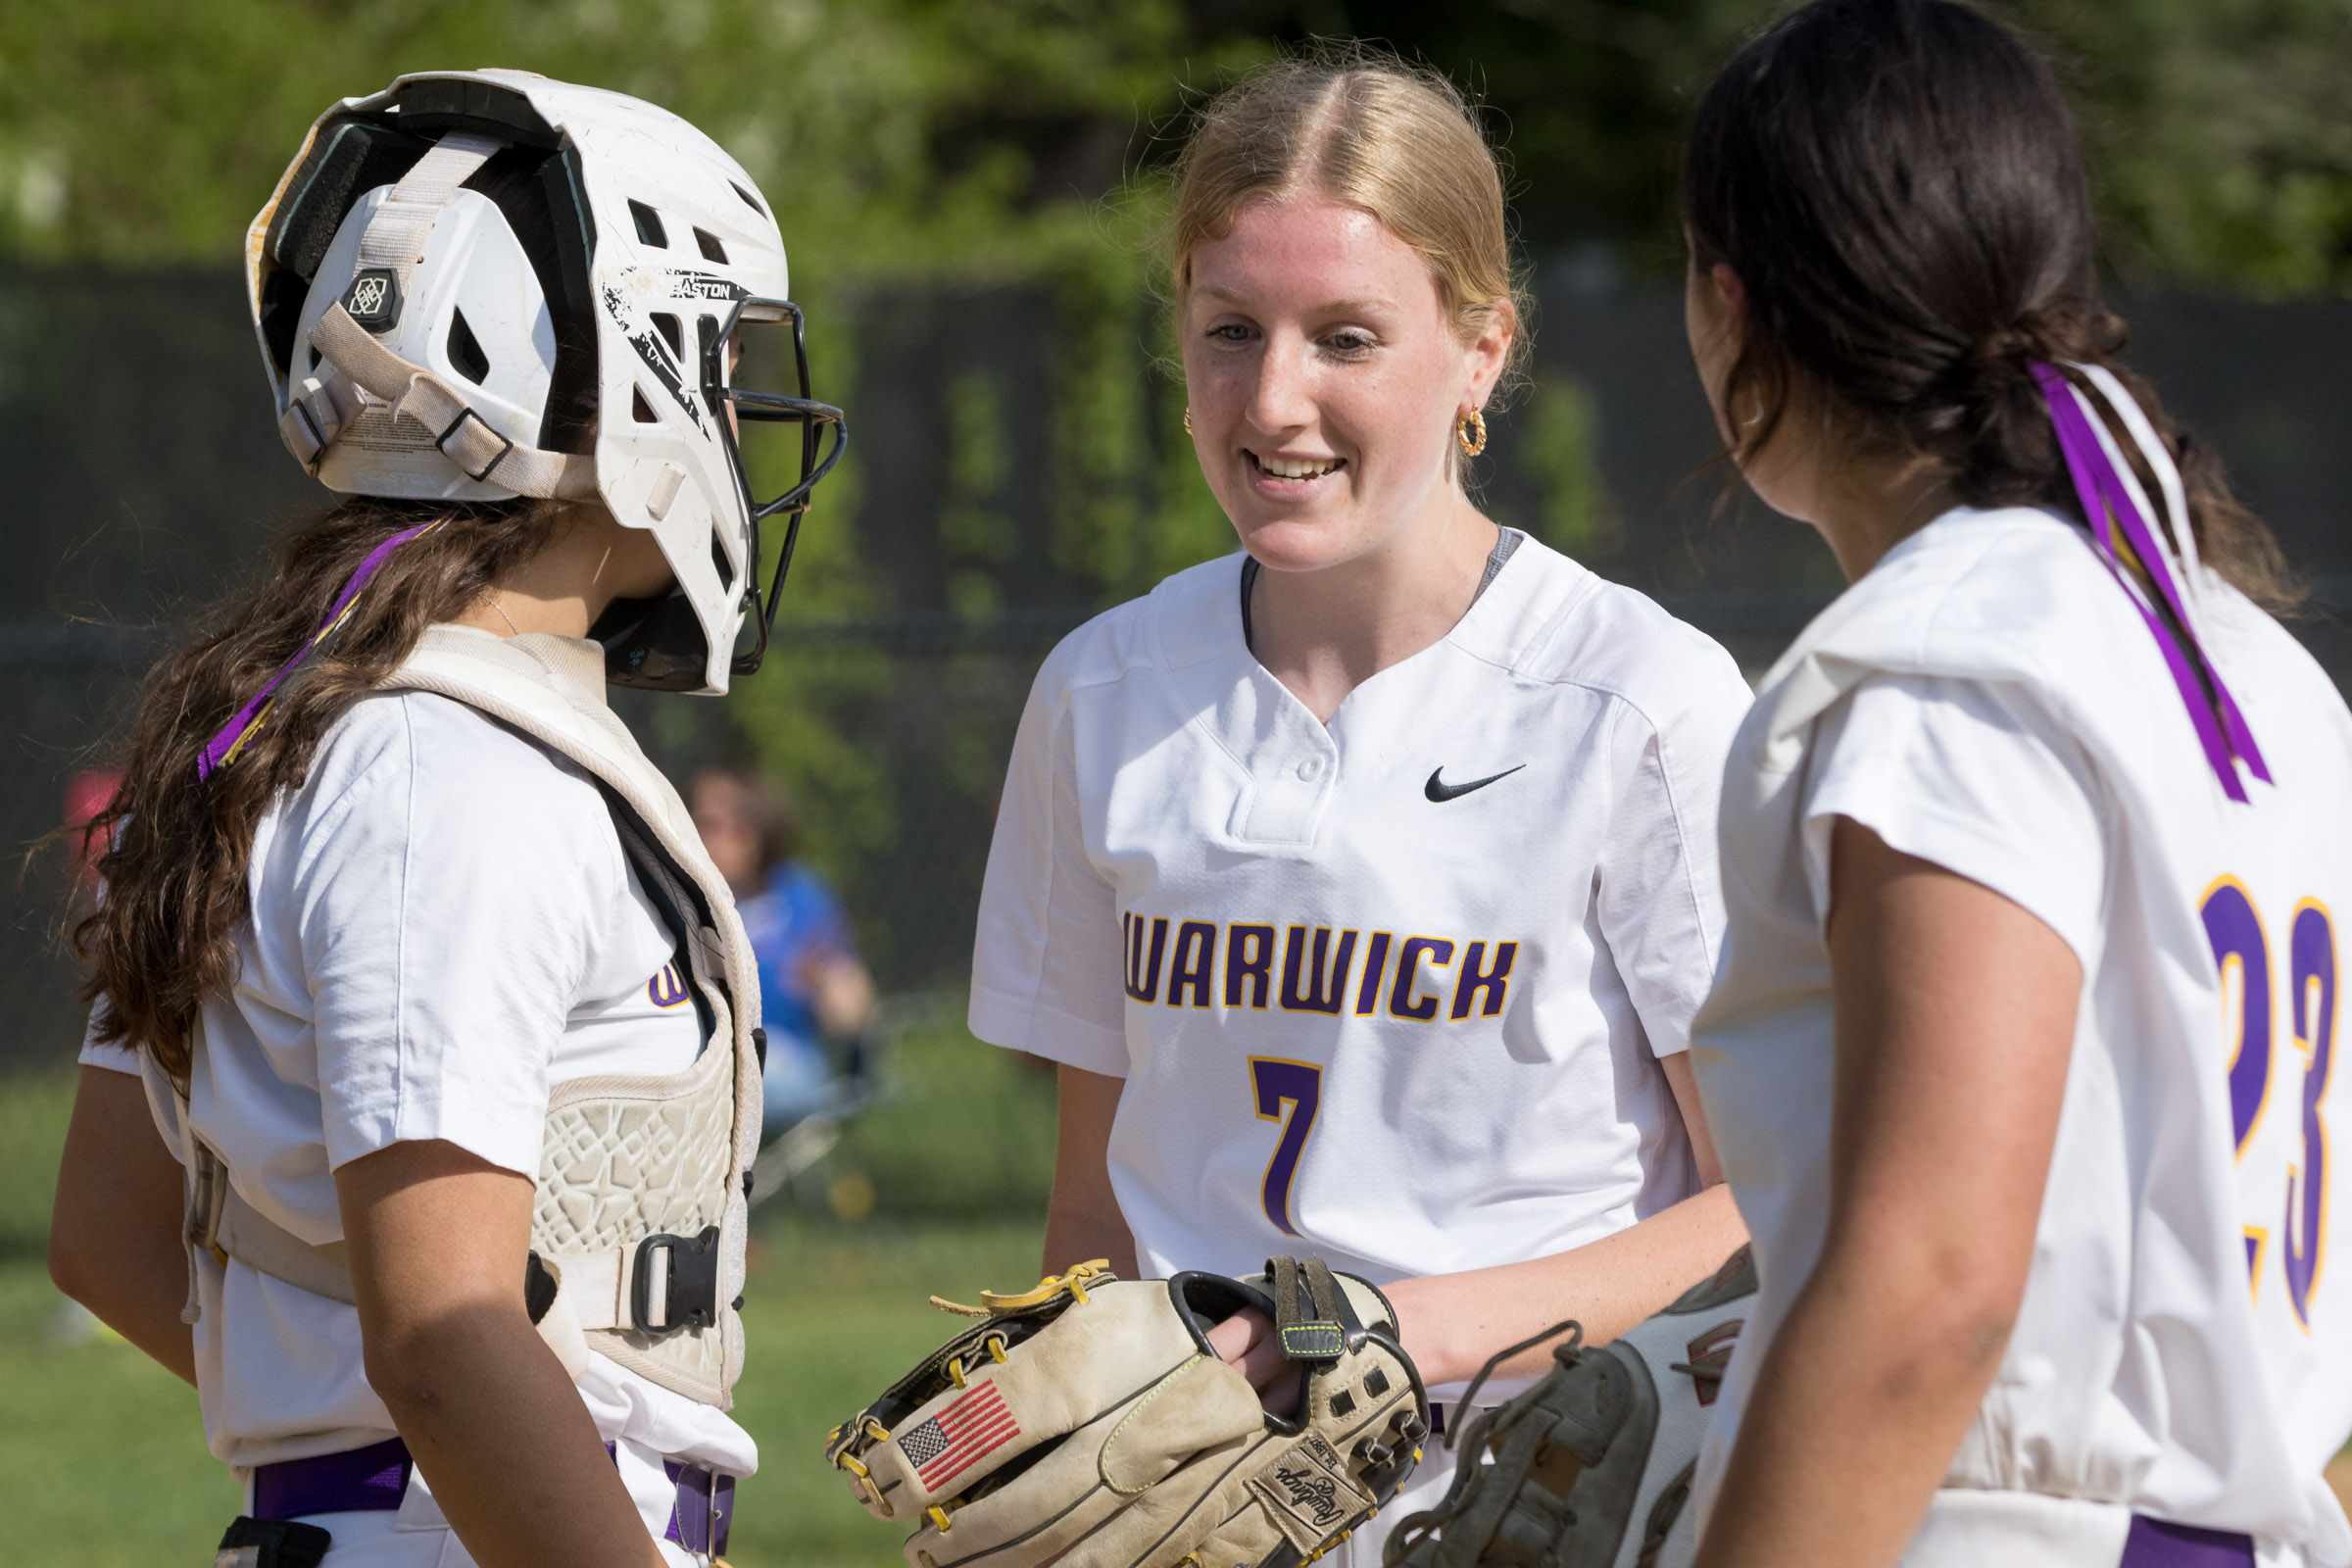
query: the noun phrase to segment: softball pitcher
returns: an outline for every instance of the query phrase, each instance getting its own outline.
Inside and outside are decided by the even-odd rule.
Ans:
[[[1570,1314],[1605,1340],[1714,1271],[1741,1241],[1685,1065],[1689,1022],[1713,973],[1719,919],[1712,824],[1723,754],[1749,694],[1726,653],[1647,601],[1484,515],[1463,490],[1464,463],[1486,445],[1483,409],[1523,343],[1496,166],[1466,105],[1442,78],[1373,58],[1278,66],[1209,105],[1181,163],[1171,255],[1194,451],[1245,549],[1180,574],[1071,635],[1040,672],[1017,736],[980,909],[969,1021],[980,1038],[1059,1063],[1060,1138],[1045,1257],[1049,1270],[1106,1255],[1121,1275],[1255,1274],[1272,1254],[1311,1253],[1382,1285],[1440,1413],[1490,1355]],[[1266,1388],[1282,1359],[1266,1322],[1243,1315],[1217,1329],[1214,1347]],[[1435,1444],[1402,1497],[1351,1540],[1357,1562],[1377,1562],[1385,1531],[1448,1475]]]
[[[59,1284],[198,1390],[209,1446],[246,1488],[218,1561],[259,1568],[705,1564],[720,1550],[754,1444],[725,1413],[741,1363],[745,1168],[759,1142],[759,982],[729,897],[677,798],[605,704],[607,683],[713,694],[758,664],[783,571],[760,593],[760,520],[804,512],[833,409],[788,394],[735,385],[737,353],[762,327],[793,366],[800,332],[777,222],[743,169],[696,129],[651,104],[514,72],[416,74],[325,113],[250,230],[246,260],[256,329],[288,449],[342,501],[286,542],[269,578],[161,667],[140,710],[121,791],[105,814],[104,904],[79,931],[95,1000],[51,1242]],[[801,423],[802,477],[773,501],[754,502],[736,437],[743,418]]]
[[[1820,529],[1852,584],[1770,672],[1733,750],[1722,808],[1727,958],[1691,1050],[1726,1168],[1754,1235],[1761,1285],[1697,1468],[1703,1565],[2342,1565],[2352,1533],[2321,1471],[2352,1432],[2352,1300],[2328,1266],[2342,1222],[2330,1138],[2341,913],[2352,906],[2352,717],[2326,675],[2260,604],[2284,598],[2278,547],[2118,356],[2125,333],[2101,300],[2077,133],[2050,72],[1993,20],[1955,0],[1816,0],[1750,42],[1705,94],[1685,168],[1691,340],[1720,422],[1746,478],[1772,506]]]

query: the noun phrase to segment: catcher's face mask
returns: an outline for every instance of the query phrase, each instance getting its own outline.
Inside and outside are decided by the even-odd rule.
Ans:
[[[764,658],[780,594],[813,487],[839,462],[848,441],[842,410],[811,399],[803,314],[797,305],[782,299],[748,298],[737,301],[725,320],[706,328],[702,350],[702,392],[711,412],[737,486],[748,526],[748,560],[756,568],[762,556],[762,522],[783,517],[783,536],[770,583],[762,594],[756,569],[747,575],[750,647],[736,651],[734,673],[756,672]]]
[[[813,401],[779,225],[743,168],[691,124],[647,102],[516,72],[487,71],[417,74],[324,114],[247,236],[249,295],[287,447],[321,483],[348,494],[493,502],[522,496],[600,501],[619,523],[654,533],[675,581],[663,597],[615,603],[593,628],[615,685],[716,694],[761,660],[799,516],[847,442],[841,411]],[[777,567],[761,587],[762,520],[787,517]],[[796,426],[773,465],[747,430]],[[710,355],[716,343],[748,350],[740,368]]]

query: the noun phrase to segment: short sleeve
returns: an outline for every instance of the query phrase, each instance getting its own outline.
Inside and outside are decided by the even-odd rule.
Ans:
[[[1691,1021],[1712,985],[1725,920],[1715,834],[1722,780],[1731,743],[1750,703],[1750,693],[1728,658],[1693,667],[1677,708],[1660,715],[1629,707],[1620,714],[1611,742],[1628,756],[1618,769],[1617,795],[1598,868],[1595,911],[1612,959],[1642,1021],[1653,1054],[1663,1057],[1688,1051]]]
[[[320,1099],[330,1167],[400,1142],[447,1140],[507,1170],[536,1172],[555,1054],[592,963],[597,932],[610,924],[625,884],[616,837],[594,786],[575,768],[474,711],[434,696],[414,694],[384,701],[376,716],[398,726],[361,775],[323,807],[301,837],[303,861],[292,880],[293,919],[313,999]]]
[[[119,1041],[102,1041],[99,1036],[107,1004],[102,997],[93,1006],[86,1024],[84,1037],[77,1058],[80,1065],[143,1077],[143,1062],[138,1051]]]
[[[1103,1075],[1124,1078],[1129,1070],[1114,889],[1088,856],[1077,795],[1071,712],[1057,659],[1049,661],[1037,679],[1020,721],[986,869],[976,933],[969,1025],[977,1038]]]
[[[1835,819],[1843,815],[1869,828],[1890,847],[1979,883],[2025,908],[2066,940],[2087,971],[2096,964],[2108,858],[2098,783],[2086,758],[2059,721],[2024,686],[1924,676],[1876,675],[1860,684],[1819,719],[1803,808],[1805,859],[1818,919],[1828,915],[1830,840]]]

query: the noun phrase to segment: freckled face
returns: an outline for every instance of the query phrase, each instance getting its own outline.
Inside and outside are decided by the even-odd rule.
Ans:
[[[1251,555],[1275,569],[1309,570],[1354,559],[1398,536],[1453,493],[1448,455],[1455,416],[1479,405],[1493,377],[1454,335],[1427,263],[1369,214],[1314,195],[1246,205],[1227,234],[1191,254],[1191,286],[1178,315],[1196,452],[1206,480]]]

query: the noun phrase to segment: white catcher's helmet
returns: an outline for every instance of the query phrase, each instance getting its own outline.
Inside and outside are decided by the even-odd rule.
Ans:
[[[417,74],[322,114],[246,237],[248,295],[288,450],[339,493],[486,502],[527,496],[601,500],[621,523],[654,532],[677,580],[666,598],[616,603],[594,627],[615,684],[723,694],[731,674],[758,668],[808,496],[847,445],[841,411],[810,400],[800,310],[789,302],[786,258],[777,222],[741,166],[689,122],[637,99],[511,70]],[[733,418],[799,423],[799,475],[772,501],[755,500]],[[782,514],[790,519],[773,583],[760,588],[760,520]],[[735,385],[740,367],[796,377],[788,392],[757,392]],[[747,611],[757,627],[752,649],[734,654]]]

